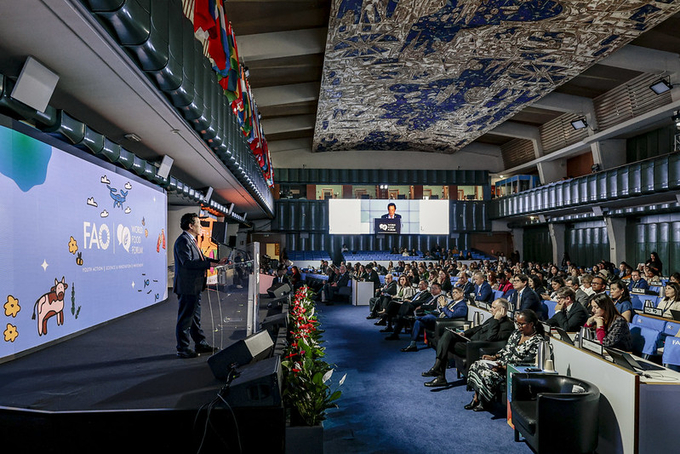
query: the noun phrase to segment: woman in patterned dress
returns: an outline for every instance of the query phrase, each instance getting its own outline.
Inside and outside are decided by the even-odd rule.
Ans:
[[[495,355],[483,355],[481,360],[475,362],[469,368],[467,381],[468,389],[472,388],[475,392],[473,399],[464,409],[484,412],[486,406],[494,399],[506,377],[506,366],[510,363],[528,362],[533,361],[537,353],[539,344],[544,338],[544,329],[537,316],[533,310],[524,310],[517,313],[515,322],[518,329],[512,333],[506,345]]]

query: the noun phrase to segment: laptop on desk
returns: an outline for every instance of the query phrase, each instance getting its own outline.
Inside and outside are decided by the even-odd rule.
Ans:
[[[630,370],[636,373],[653,370],[665,370],[664,367],[645,361],[639,362],[630,354],[621,350],[613,348],[605,348],[614,361],[614,363]]]
[[[670,311],[672,315],[673,319],[673,320],[680,321],[680,310],[675,310],[671,309]]]
[[[573,341],[567,332],[562,328],[558,326],[557,326],[552,328],[556,330],[556,331],[562,341],[567,343],[571,345],[575,345]]]

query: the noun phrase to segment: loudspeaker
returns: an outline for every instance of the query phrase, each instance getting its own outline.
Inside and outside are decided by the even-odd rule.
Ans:
[[[287,327],[288,314],[278,314],[267,316],[262,322],[262,329],[270,333],[270,337],[275,337],[278,333],[279,328]]]
[[[284,296],[291,291],[291,286],[286,283],[274,283],[267,291],[268,295],[273,298],[279,298]]]
[[[238,376],[232,381],[228,387],[222,389],[222,397],[233,407],[246,407],[253,406],[268,407],[281,405],[281,377],[280,356],[274,356],[246,366],[237,370]]]
[[[242,366],[265,358],[269,356],[273,348],[273,342],[267,331],[261,331],[241,340],[240,340],[211,356],[207,361],[215,377],[221,380],[227,380],[233,365]]]
[[[32,57],[29,56],[26,61],[22,69],[11,94],[12,98],[25,104],[34,109],[41,112],[45,111],[59,81],[59,76],[44,66]]]

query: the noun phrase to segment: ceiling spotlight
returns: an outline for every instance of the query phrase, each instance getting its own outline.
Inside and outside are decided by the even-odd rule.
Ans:
[[[585,119],[581,118],[571,122],[572,127],[576,130],[580,130],[586,128],[588,125]]]
[[[659,95],[663,93],[667,92],[673,88],[673,87],[669,80],[664,79],[660,79],[660,80],[656,82],[649,87],[655,94]]]

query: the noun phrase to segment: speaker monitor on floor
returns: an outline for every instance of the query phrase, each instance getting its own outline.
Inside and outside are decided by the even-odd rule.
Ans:
[[[222,391],[222,395],[229,404],[234,407],[263,406],[269,407],[281,405],[281,379],[280,356],[274,356],[243,367],[236,370],[239,374],[231,383],[228,388]]]
[[[278,314],[267,316],[262,322],[262,329],[268,331],[272,338],[278,335],[278,332],[281,327],[287,327],[288,314],[280,313],[282,314]]]
[[[267,289],[268,295],[273,298],[279,298],[284,296],[291,291],[291,286],[286,283],[274,283],[271,287]]]
[[[261,331],[238,341],[213,355],[208,359],[208,363],[215,377],[221,380],[227,380],[231,369],[232,365],[241,366],[266,358],[270,355],[273,349],[273,343],[272,339],[267,331]]]

